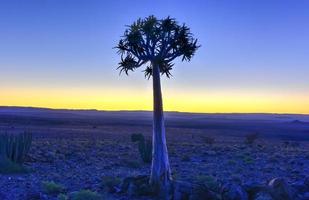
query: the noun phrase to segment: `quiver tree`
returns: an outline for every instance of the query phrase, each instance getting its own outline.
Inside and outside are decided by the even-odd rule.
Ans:
[[[144,73],[146,78],[148,79],[152,76],[153,84],[153,139],[152,160],[150,182],[153,186],[161,186],[171,180],[171,173],[166,142],[165,127],[164,122],[162,96],[161,90],[160,75],[166,75],[169,79],[171,76],[171,71],[174,65],[173,60],[180,57],[182,61],[190,61],[198,48],[197,39],[194,39],[189,29],[185,24],[179,25],[175,19],[168,17],[164,19],[160,20],[153,16],[150,16],[144,19],[139,19],[127,28],[124,33],[117,46],[118,52],[121,56],[118,69],[128,75],[128,71],[133,71],[140,67],[145,66]]]

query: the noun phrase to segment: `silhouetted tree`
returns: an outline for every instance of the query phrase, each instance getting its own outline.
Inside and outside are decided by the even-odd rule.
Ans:
[[[163,108],[160,78],[160,74],[165,75],[169,78],[171,77],[171,71],[173,67],[173,60],[180,56],[183,61],[190,61],[196,51],[199,47],[196,40],[190,32],[190,30],[185,24],[179,25],[175,19],[168,17],[164,19],[160,20],[153,16],[150,16],[144,19],[139,19],[136,21],[126,29],[122,38],[117,45],[118,52],[121,56],[118,69],[128,75],[128,71],[133,71],[142,66],[146,67],[144,71],[145,77],[149,79],[152,75],[153,81],[153,137],[152,164],[151,169],[150,184],[160,187],[163,182],[164,186],[167,182],[171,180],[171,173],[166,143],[166,139],[163,112]]]

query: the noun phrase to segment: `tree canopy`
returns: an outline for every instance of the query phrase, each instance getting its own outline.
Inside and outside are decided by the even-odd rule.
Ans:
[[[182,57],[182,61],[190,61],[196,51],[201,46],[197,44],[197,39],[195,39],[189,29],[185,24],[179,25],[177,21],[173,18],[168,17],[159,21],[155,16],[150,16],[144,19],[139,19],[127,28],[124,33],[117,46],[118,52],[121,56],[121,60],[117,69],[120,69],[120,73],[124,72],[127,76],[129,71],[133,71],[138,68],[144,65],[147,67],[144,71],[145,75],[148,79],[152,76],[153,65],[158,65],[160,69],[161,74],[165,74],[169,78],[170,78],[173,65],[174,65],[173,60],[178,57]]]

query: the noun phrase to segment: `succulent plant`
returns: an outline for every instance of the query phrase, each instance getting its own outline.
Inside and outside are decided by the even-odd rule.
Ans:
[[[18,164],[22,164],[24,161],[25,157],[29,151],[31,146],[32,140],[32,134],[29,132],[25,132],[18,134],[0,133],[0,161],[4,162],[7,160]]]
[[[88,190],[83,190],[76,192],[72,193],[72,194],[70,199],[75,200],[101,200],[104,198],[101,195],[96,192],[95,192]]]
[[[60,184],[53,182],[55,181],[43,181],[42,184],[43,189],[45,193],[52,195],[62,194],[61,193],[66,189],[61,185]]]
[[[144,163],[150,163],[152,159],[152,142],[150,140],[146,140],[143,134],[132,134],[131,137],[131,141],[134,142],[138,142],[138,149],[141,157]]]

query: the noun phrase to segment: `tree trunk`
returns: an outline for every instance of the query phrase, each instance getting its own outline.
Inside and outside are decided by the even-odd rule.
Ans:
[[[162,189],[161,186],[165,186],[171,179],[171,173],[168,155],[167,147],[166,142],[165,129],[163,111],[162,95],[161,92],[160,74],[159,65],[153,65],[153,107],[153,138],[152,142],[153,146],[152,153],[152,164],[151,169],[150,184],[158,188],[158,189]]]

